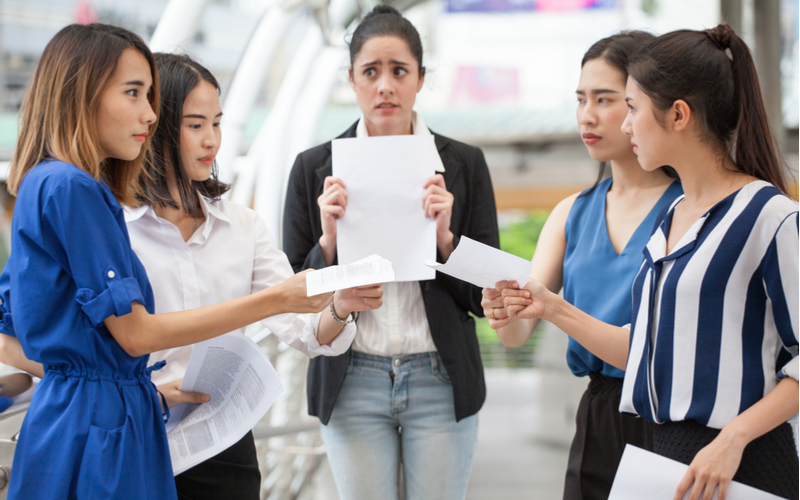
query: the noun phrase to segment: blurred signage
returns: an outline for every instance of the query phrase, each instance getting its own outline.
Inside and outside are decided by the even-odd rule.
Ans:
[[[519,11],[542,12],[569,11],[576,11],[594,9],[609,9],[617,7],[618,0],[447,0],[446,5],[447,12],[514,12]]]
[[[519,96],[519,77],[517,68],[500,68],[490,67],[460,66],[457,70],[450,96],[450,106],[490,104],[495,105],[512,105],[517,104]]]

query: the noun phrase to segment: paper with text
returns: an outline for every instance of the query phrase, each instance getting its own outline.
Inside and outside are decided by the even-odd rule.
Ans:
[[[283,388],[277,373],[256,343],[244,335],[230,333],[195,345],[180,390],[186,392],[200,392],[211,395],[210,402],[203,404],[181,404],[171,410],[172,415],[167,425],[167,434],[174,475],[178,474],[216,455],[237,442],[254,427],[276,400]]]
[[[507,280],[516,280],[521,288],[527,283],[531,267],[531,262],[490,246],[462,236],[457,247],[452,253],[446,263],[442,264],[431,261],[425,261],[426,265],[438,271],[483,288],[494,288],[497,282]]]
[[[397,281],[411,281],[435,279],[435,272],[424,265],[424,260],[436,260],[436,227],[434,219],[426,218],[423,207],[424,181],[435,173],[437,152],[433,136],[399,135],[376,137],[339,139],[332,141],[332,173],[343,180],[347,187],[347,205],[344,217],[337,221],[337,255],[340,264],[350,264],[372,254],[377,254],[390,261]]]
[[[681,463],[628,444],[625,449],[616,474],[608,500],[672,500],[679,483],[689,467]],[[781,500],[780,497],[734,481],[729,486],[727,496],[728,500]],[[691,490],[684,496],[684,500],[689,497]],[[716,490],[712,499],[718,499]]]
[[[307,295],[311,296],[333,291],[346,289],[360,286],[391,282],[395,279],[391,262],[374,254],[351,264],[332,266],[306,274]]]

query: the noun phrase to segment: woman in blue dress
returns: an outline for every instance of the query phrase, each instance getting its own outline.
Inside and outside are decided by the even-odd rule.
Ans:
[[[582,137],[591,156],[602,163],[597,183],[591,188],[565,199],[555,207],[542,230],[532,262],[531,275],[556,293],[563,287],[564,299],[600,320],[621,326],[630,321],[631,299],[630,289],[641,262],[641,252],[650,234],[658,211],[681,193],[680,184],[670,177],[671,171],[662,168],[647,173],[641,168],[627,136],[620,129],[628,111],[624,98],[628,58],[639,46],[655,37],[640,31],[631,31],[607,37],[595,43],[586,53],[581,63],[581,75],[576,92],[578,104],[577,117]],[[623,371],[599,359],[571,338],[566,355],[569,368],[578,377],[590,376],[590,382],[580,402],[576,416],[576,431],[570,450],[563,500],[605,500],[608,496],[626,443],[652,450],[652,424],[644,420],[621,415],[618,410],[621,395]],[[509,321],[498,289],[484,289],[482,305],[491,324],[506,347],[517,347],[528,341],[539,319]],[[610,163],[612,178],[602,180],[606,162]],[[512,284],[501,281],[499,289]]]
[[[17,197],[12,224],[12,253],[0,280],[2,332],[17,337],[27,357],[44,365],[44,376],[34,396],[19,436],[8,498],[131,499],[151,498],[174,499],[176,495],[159,396],[151,381],[147,366],[148,352],[201,341],[282,312],[318,312],[330,302],[330,295],[307,298],[303,274],[246,297],[200,309],[154,316],[153,295],[145,270],[131,248],[120,202],[132,204],[143,159],[156,126],[159,99],[157,71],[152,55],[139,37],[123,29],[97,24],[88,26],[72,25],[61,30],[48,44],[38,64],[22,108],[19,138],[8,180],[9,191]]]
[[[798,413],[798,204],[785,195],[784,167],[775,148],[750,51],[728,25],[704,31],[677,30],[646,43],[629,61],[626,96],[629,112],[623,125],[643,169],[651,171],[667,163],[679,173],[685,194],[660,211],[632,288],[631,321],[628,328],[605,323],[574,307],[532,278],[521,291],[506,287],[502,292],[507,312],[514,318],[541,318],[552,322],[604,361],[625,370],[620,410],[658,424],[654,428],[654,452],[690,466],[675,490],[674,500],[681,500],[691,486],[690,500],[726,499],[731,479],[791,500],[798,498],[798,456],[788,419]]]

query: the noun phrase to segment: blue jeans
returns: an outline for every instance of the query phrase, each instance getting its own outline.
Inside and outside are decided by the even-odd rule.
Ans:
[[[348,371],[328,424],[320,426],[340,500],[398,500],[398,495],[399,467],[402,463],[407,500],[461,500],[465,497],[470,469],[477,439],[478,421],[476,414],[456,422],[452,386],[440,358],[436,352],[416,354],[391,358],[371,355],[353,351]]]

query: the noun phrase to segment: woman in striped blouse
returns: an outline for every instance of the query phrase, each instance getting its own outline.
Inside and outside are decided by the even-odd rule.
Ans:
[[[620,410],[655,422],[654,451],[690,465],[674,496],[679,500],[691,486],[690,500],[710,500],[716,489],[723,500],[732,479],[787,498],[798,498],[798,459],[788,419],[798,412],[798,204],[786,196],[783,168],[769,127],[753,62],[745,43],[725,24],[708,31],[674,31],[646,44],[630,61],[626,98],[630,110],[622,130],[629,135],[642,167],[648,171],[669,163],[679,173],[685,194],[663,210],[644,253],[644,261],[633,285],[633,312],[630,330],[609,325],[583,313],[532,279],[522,290],[503,289],[506,312],[513,318],[541,318],[551,321],[599,357],[626,371]]]

